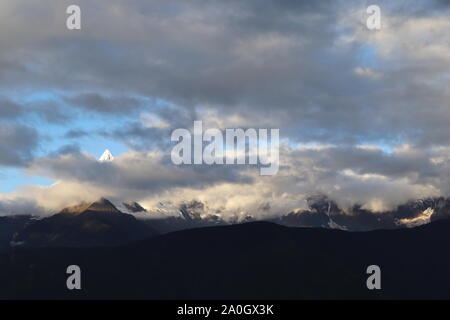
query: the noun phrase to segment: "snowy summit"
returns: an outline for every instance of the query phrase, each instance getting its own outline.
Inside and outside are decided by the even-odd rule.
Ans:
[[[100,162],[110,162],[114,160],[114,158],[111,152],[110,152],[107,148],[99,159]]]

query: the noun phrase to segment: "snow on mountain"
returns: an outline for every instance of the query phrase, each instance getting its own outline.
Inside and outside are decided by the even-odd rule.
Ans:
[[[396,225],[401,226],[401,225],[405,226],[409,228],[415,227],[429,223],[434,212],[433,208],[430,207],[425,210],[418,216],[413,218],[407,218],[396,220]]]
[[[107,148],[99,159],[100,162],[111,162],[115,159],[114,158],[111,152],[110,152]]]
[[[347,227],[339,225],[339,224],[334,221],[331,215],[330,211],[331,207],[331,203],[329,203],[327,213],[326,213],[329,219],[328,226],[329,228],[333,229],[344,230],[348,230]]]

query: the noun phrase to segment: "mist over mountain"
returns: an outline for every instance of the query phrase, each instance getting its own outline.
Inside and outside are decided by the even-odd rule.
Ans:
[[[381,212],[373,212],[364,208],[360,205],[355,205],[349,210],[341,210],[334,201],[324,196],[317,196],[308,198],[309,210],[300,210],[291,212],[278,218],[273,219],[272,221],[288,226],[307,227],[318,227],[347,230],[352,231],[367,231],[379,229],[385,229],[406,228],[418,226],[442,219],[448,219],[450,216],[450,198],[446,198],[442,197],[412,200],[400,205],[393,210]]]
[[[31,216],[9,216],[0,218],[0,227],[3,232],[0,238],[0,251],[7,251],[17,247],[74,247],[97,246],[114,246],[157,235],[187,229],[238,224],[260,220],[250,215],[242,217],[223,217],[218,213],[211,213],[205,204],[197,200],[184,203],[178,207],[179,215],[175,216],[147,210],[137,202],[133,201],[120,204],[119,209],[105,197],[90,203],[83,203],[62,209],[59,213],[45,217]],[[340,209],[336,203],[323,195],[316,195],[308,198],[309,209],[294,211],[264,220],[288,227],[299,227],[333,229],[349,231],[362,231],[411,228],[450,217],[450,199],[442,197],[411,201],[397,207],[396,210],[378,213],[373,212],[356,205],[349,211]]]
[[[346,230],[351,231],[367,231],[379,229],[390,229],[415,227],[433,221],[450,218],[450,198],[441,197],[411,200],[390,211],[374,212],[359,205],[355,205],[349,209],[341,209],[336,202],[324,195],[315,195],[307,198],[308,209],[302,209],[285,213],[281,212],[275,216],[263,218],[259,215],[229,216],[223,217],[220,213],[208,210],[207,205],[197,200],[184,203],[179,206],[179,217],[171,217],[176,220],[181,219],[195,223],[214,221],[221,224],[233,224],[260,220],[269,221],[283,225],[298,227],[315,227]],[[152,212],[148,212],[147,218],[152,218]],[[266,210],[262,206],[261,211]]]

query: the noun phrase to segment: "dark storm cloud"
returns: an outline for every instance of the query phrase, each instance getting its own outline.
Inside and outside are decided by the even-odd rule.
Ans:
[[[127,114],[140,109],[140,103],[132,96],[139,95],[170,101],[185,110],[215,110],[221,118],[237,114],[251,125],[282,127],[291,140],[352,144],[370,141],[379,142],[406,141],[424,145],[428,143],[447,145],[450,132],[447,125],[448,115],[441,109],[449,97],[442,88],[426,79],[437,79],[447,69],[441,67],[445,61],[435,60],[416,63],[413,52],[395,51],[387,58],[375,55],[376,62],[364,60],[365,51],[378,46],[367,41],[374,35],[362,29],[367,3],[360,1],[211,1],[193,0],[174,3],[163,1],[99,2],[95,7],[88,1],[78,2],[83,9],[83,29],[75,34],[54,27],[64,22],[65,1],[39,12],[46,17],[41,32],[35,34],[31,27],[21,27],[30,34],[21,33],[16,22],[10,22],[12,32],[20,33],[14,41],[7,36],[5,45],[11,54],[0,55],[0,62],[17,67],[7,69],[10,75],[2,84],[18,86],[31,82],[37,87],[48,86],[70,91],[68,101],[75,106],[101,113]],[[380,1],[386,20],[394,13],[405,23],[409,6],[404,2],[395,5]],[[12,58],[14,52],[20,52],[30,46],[34,48],[27,61]],[[356,68],[380,66],[379,77],[366,73],[355,73]],[[32,8],[22,3],[17,9],[18,19]],[[383,32],[398,33],[398,40],[403,38],[402,29],[397,27]],[[398,54],[402,57],[401,64],[394,65],[388,60]],[[361,33],[357,40],[345,42],[345,36],[351,37],[353,32]],[[434,9],[433,5],[418,1],[425,11]],[[442,41],[437,33],[426,41]],[[107,92],[121,92],[119,97],[108,96]],[[40,66],[23,72],[31,65]],[[34,35],[37,41],[27,41]]]
[[[2,141],[0,145],[0,165],[9,166],[22,166],[32,159],[33,152],[38,144],[38,132],[34,129],[20,124],[0,123],[0,141]]]
[[[405,177],[419,173],[423,177],[436,177],[443,172],[438,171],[438,166],[432,163],[430,159],[430,154],[416,150],[409,152],[390,154],[386,153],[379,149],[368,149],[357,147],[343,147],[341,148],[335,147],[322,150],[313,150],[298,152],[302,158],[308,157],[313,158],[316,165],[331,171],[336,172],[347,169],[353,170],[359,174],[376,174],[394,178]]]
[[[37,158],[27,169],[29,173],[47,176],[58,180],[73,181],[95,185],[106,189],[110,188],[116,190],[133,190],[133,192],[152,192],[181,187],[203,188],[221,182],[250,183],[251,179],[240,176],[238,172],[230,167],[205,166],[190,166],[180,167],[172,164],[169,158],[143,153],[133,153],[120,158],[116,158],[113,162],[100,162],[93,158],[70,148],[67,152],[61,152],[66,150],[60,150],[46,158]]]
[[[0,119],[13,119],[17,118],[23,114],[23,107],[20,105],[10,101],[9,100],[0,98]]]
[[[172,144],[170,140],[170,136],[173,129],[168,128],[146,127],[140,122],[132,122],[111,131],[112,130],[101,130],[97,133],[104,137],[113,138],[122,141],[132,149],[141,150],[149,150],[159,148],[168,151]]]
[[[206,103],[234,109],[242,103],[252,108],[278,107],[284,104],[297,106],[298,88],[303,73],[301,61],[311,58],[314,50],[332,40],[334,16],[329,14],[333,11],[332,1],[314,5],[302,1],[236,2],[218,2],[190,1],[183,4],[170,4],[160,1],[150,3],[132,2],[125,6],[116,2],[110,4],[124,10],[117,17],[111,16],[111,9],[105,4],[105,10],[89,9],[86,2],[85,24],[94,34],[82,34],[78,37],[72,37],[65,33],[58,39],[44,39],[41,46],[35,43],[38,48],[34,63],[42,66],[43,73],[35,74],[39,79],[39,85],[82,87],[94,84],[100,87],[142,92],[150,96],[160,97],[190,106],[200,103]],[[97,96],[77,97],[75,102],[98,111],[119,111],[125,108]],[[137,18],[136,29],[124,27],[123,22],[126,14],[128,20]],[[42,59],[63,62],[55,66],[42,65]],[[271,84],[281,81],[284,88],[282,92]],[[72,75],[66,79],[61,79],[68,74]],[[139,16],[144,11],[147,17]],[[54,59],[63,56],[63,61]],[[196,15],[202,17],[198,21]]]
[[[151,120],[146,121],[145,114],[140,121],[130,121],[114,128],[113,130],[107,129],[98,130],[98,134],[102,136],[116,139],[123,142],[133,149],[142,150],[149,150],[157,148],[162,150],[169,151],[174,146],[170,138],[173,130],[179,128],[191,128],[195,120],[198,120],[200,116],[195,110],[171,107],[165,107],[154,110],[150,115],[156,117],[157,121],[163,122],[165,126],[159,126],[153,123],[146,123]]]
[[[77,96],[66,98],[66,102],[76,107],[83,108],[92,111],[100,113],[109,114],[129,114],[136,110],[141,106],[141,102],[137,99],[129,97],[124,96],[120,97],[109,97],[105,96],[95,93],[87,93],[85,94],[81,94]]]

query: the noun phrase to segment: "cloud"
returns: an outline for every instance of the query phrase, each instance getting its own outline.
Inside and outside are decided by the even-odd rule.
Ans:
[[[75,154],[77,155],[81,153],[80,146],[77,144],[67,144],[60,147],[55,151],[52,152],[48,155],[51,157],[56,157],[64,155],[71,155]]]
[[[65,133],[64,137],[68,139],[76,139],[88,136],[90,135],[88,132],[82,129],[70,129]]]
[[[37,6],[24,3],[17,4],[4,0],[3,20],[9,35],[2,33],[0,63],[4,64],[6,77],[0,83],[18,88],[30,85],[61,90],[74,105],[98,113],[128,114],[139,109],[139,103],[132,97],[139,96],[168,101],[182,110],[214,112],[220,117],[239,118],[249,126],[282,127],[285,135],[294,141],[348,144],[371,142],[406,142],[424,144],[430,143],[447,145],[448,113],[445,108],[449,93],[445,89],[447,66],[447,13],[435,10],[442,2],[427,5],[418,2],[421,12],[405,9],[404,2],[395,5],[388,1],[381,1],[384,28],[375,34],[365,28],[365,5],[359,1],[339,2],[328,0],[315,5],[302,1],[229,1],[225,2],[193,0],[173,5],[161,0],[148,3],[141,1],[100,1],[94,6],[89,1],[79,1],[83,14],[83,32],[71,33],[64,28],[65,6],[68,2],[62,1],[56,6],[45,0]],[[31,23],[30,14],[44,22],[36,29]],[[120,92],[119,96],[110,95],[114,92]]]
[[[28,198],[17,198],[13,199],[0,199],[0,215],[37,215],[42,214],[46,211],[37,204],[35,200]]]
[[[63,125],[69,123],[73,117],[73,113],[58,101],[50,99],[46,99],[42,100],[39,100],[26,103],[24,107],[30,115],[34,115],[49,124],[56,125]]]
[[[0,166],[14,166],[18,167],[23,166],[32,159],[34,151],[38,144],[38,134],[36,130],[27,126],[20,124],[0,123],[0,141],[3,141],[0,145]]]
[[[232,166],[215,167],[205,166],[176,166],[172,164],[166,155],[155,152],[130,152],[115,158],[114,162],[100,162],[92,155],[78,152],[78,148],[68,146],[48,157],[36,158],[25,170],[29,174],[49,177],[58,181],[67,181],[96,187],[107,194],[113,194],[119,197],[133,196],[137,197],[167,190],[186,187],[203,189],[214,184],[225,181],[235,183],[247,183],[252,182],[250,178],[239,175],[239,171],[233,170]]]
[[[58,184],[48,187],[29,186],[15,194],[20,196],[27,192],[46,208],[93,196],[134,197],[150,208],[156,208],[159,202],[176,203],[198,200],[210,211],[233,215],[247,214],[276,215],[307,207],[306,198],[312,194],[326,194],[344,209],[359,204],[362,211],[384,212],[410,199],[450,194],[449,159],[450,114],[448,110],[450,62],[448,5],[446,1],[379,2],[382,12],[382,29],[373,33],[365,27],[366,4],[360,1],[220,1],[190,0],[174,3],[162,0],[150,1],[79,1],[83,19],[81,32],[71,32],[65,29],[65,9],[72,2],[43,0],[38,3],[1,0],[0,56],[0,118],[8,122],[0,127],[0,138],[7,143],[0,147],[0,165],[28,165],[26,172],[59,180]],[[203,120],[206,126],[222,128],[279,128],[283,144],[279,175],[263,178],[252,167],[174,167],[166,156],[171,147],[170,132],[175,128],[191,128],[194,120]],[[39,136],[24,111],[30,111],[58,127],[63,133],[55,152],[30,162]],[[97,136],[122,143],[131,149],[112,164],[99,164],[94,157],[83,153],[83,138],[95,145]],[[44,91],[54,94],[58,101],[16,104],[17,95]],[[70,123],[73,114],[79,116],[77,123]],[[371,220],[361,212],[361,221]]]
[[[260,176],[257,168],[249,166],[215,166],[174,166],[163,152],[129,152],[119,156],[111,163],[101,163],[94,157],[69,147],[52,155],[35,159],[25,172],[32,175],[46,176],[59,182],[49,187],[28,187],[16,194],[40,199],[39,205],[57,210],[54,205],[69,205],[84,197],[94,200],[101,196],[109,197],[119,203],[125,201],[139,201],[150,211],[159,212],[161,203],[170,205],[164,209],[171,208],[167,213],[177,215],[180,204],[198,201],[205,205],[204,211],[209,214],[219,214],[226,217],[253,215],[259,218],[278,216],[291,211],[309,209],[308,198],[312,195],[325,194],[343,210],[349,212],[355,206],[371,212],[387,212],[410,200],[428,197],[444,196],[450,192],[450,180],[445,175],[448,169],[450,153],[447,149],[429,149],[427,158],[418,150],[407,147],[400,148],[388,154],[375,147],[365,146],[346,148],[325,146],[317,148],[283,146],[280,154],[281,164],[279,174],[269,177]]]
[[[6,99],[0,99],[0,119],[13,119],[17,118],[21,115],[23,114],[23,110],[22,106],[19,105]]]
[[[128,114],[139,108],[142,102],[135,98],[123,96],[121,97],[109,97],[105,96],[95,93],[86,93],[71,97],[66,98],[66,102],[76,107],[87,109],[93,111],[100,113],[111,114]]]

